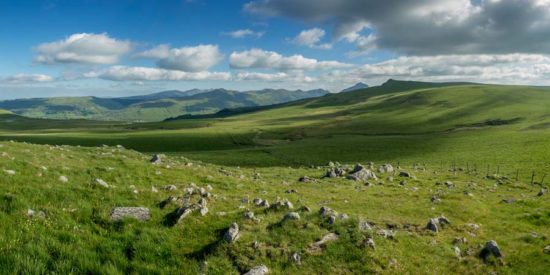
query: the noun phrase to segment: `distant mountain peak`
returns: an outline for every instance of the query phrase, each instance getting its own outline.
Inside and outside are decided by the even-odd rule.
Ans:
[[[366,84],[362,82],[360,82],[352,86],[341,91],[342,92],[349,92],[357,90],[369,88],[369,85]]]

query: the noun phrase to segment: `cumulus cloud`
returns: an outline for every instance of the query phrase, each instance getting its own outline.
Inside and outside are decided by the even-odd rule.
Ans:
[[[39,63],[49,64],[66,63],[110,64],[117,63],[122,56],[128,53],[131,49],[131,42],[124,40],[118,40],[110,37],[105,33],[100,34],[84,33],[80,33],[71,35],[65,39],[53,42],[45,43],[38,45],[35,49],[37,53],[34,60]]]
[[[457,81],[488,82],[518,84],[548,84],[550,73],[550,56],[537,54],[507,54],[501,55],[475,54],[473,55],[449,55],[427,56],[404,56],[373,64],[367,64],[351,70],[331,72],[320,78],[328,82],[341,82],[352,83],[360,81],[366,81],[372,83],[379,83],[391,78],[428,81]]]
[[[266,51],[259,49],[252,49],[247,51],[237,52],[233,52],[230,56],[230,65],[232,68],[239,69],[255,68],[260,69],[273,69],[285,71],[294,70],[321,70],[341,68],[351,67],[352,65],[336,61],[319,61],[315,59],[307,58],[301,55],[284,56],[278,53],[271,51]]]
[[[188,72],[173,70],[169,70],[157,68],[141,67],[117,66],[113,66],[103,71],[95,71],[84,74],[84,77],[89,78],[97,78],[116,81],[194,81],[217,80],[229,80],[231,76],[229,73],[223,72],[209,72],[205,71],[197,72]]]
[[[157,66],[163,69],[172,70],[177,70],[185,72],[200,72],[205,71],[218,64],[223,59],[223,55],[219,50],[218,45],[200,45],[192,47],[172,48],[168,45],[164,44],[149,50],[136,54],[136,57],[150,58],[157,59]]]
[[[298,45],[310,47],[310,48],[329,49],[333,46],[327,43],[323,44],[320,44],[321,39],[325,36],[325,31],[319,28],[314,28],[312,29],[304,30],[297,35],[296,37],[291,40],[294,43]]]
[[[550,2],[546,0],[483,0],[479,1],[463,0],[388,0],[384,1],[372,0],[253,0],[243,7],[247,12],[264,16],[282,16],[309,22],[334,22],[333,31],[334,39],[355,42],[361,37],[361,32],[365,31],[377,33],[372,42],[376,47],[410,55],[460,54],[550,53]]]
[[[229,32],[225,32],[221,34],[229,36],[235,38],[240,38],[253,37],[258,38],[262,37],[265,33],[266,32],[258,32],[248,29],[242,29],[233,31]]]
[[[304,75],[303,73],[299,73],[293,74],[284,72],[272,73],[245,72],[239,72],[234,75],[234,80],[239,81],[251,81],[274,82],[283,82],[288,83],[286,82],[305,83],[311,83],[317,80],[316,78]]]
[[[54,81],[54,78],[48,75],[40,74],[14,74],[16,75],[9,76],[4,79],[5,82],[12,84],[21,84],[34,83],[38,83],[49,82]]]

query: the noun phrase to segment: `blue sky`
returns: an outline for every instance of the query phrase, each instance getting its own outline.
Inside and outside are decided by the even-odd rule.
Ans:
[[[338,0],[246,0],[242,1],[200,0],[157,1],[121,0],[116,1],[84,0],[15,1],[1,0],[0,7],[0,99],[68,95],[118,96],[146,93],[168,89],[215,88],[220,87],[239,90],[274,88],[304,89],[323,88],[336,91],[362,81],[374,86],[390,78],[436,81],[466,81],[550,85],[550,0],[414,0],[410,1]]]

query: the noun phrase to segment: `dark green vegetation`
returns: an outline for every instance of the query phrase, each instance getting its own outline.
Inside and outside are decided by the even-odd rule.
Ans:
[[[223,109],[277,104],[307,98],[323,96],[328,92],[324,90],[296,91],[266,89],[257,91],[239,92],[221,89],[209,90],[196,90],[182,91],[167,91],[148,95],[117,98],[77,97],[43,98],[11,100],[0,102],[0,108],[28,117],[58,119],[84,119],[118,121],[158,121],[168,118],[188,114],[211,114]]]
[[[0,267],[8,273],[180,273],[238,273],[264,263],[275,274],[389,273],[434,274],[459,273],[545,274],[550,263],[550,256],[542,251],[550,242],[550,202],[548,193],[536,196],[550,179],[550,88],[539,87],[486,85],[463,83],[431,83],[390,81],[382,86],[266,107],[228,110],[216,115],[147,123],[125,123],[31,119],[8,113],[0,113],[0,139],[19,141],[0,143],[0,173],[4,173],[0,185]],[[320,180],[329,161],[348,163],[390,163],[412,173],[417,179],[403,178],[394,173],[392,181],[383,175],[370,186],[341,178]],[[176,204],[161,208],[158,204],[171,195],[181,196],[193,182],[200,188],[210,184],[216,197],[208,201],[209,214],[202,216],[194,213],[172,227],[164,219],[175,210]],[[299,221],[280,221],[289,210],[268,211],[240,201],[245,196],[266,198],[272,203],[279,197],[290,199],[301,216]],[[129,221],[113,222],[108,219],[110,210],[117,206],[143,206],[151,209],[152,219],[146,222]],[[488,239],[497,241],[504,255],[503,259],[483,261],[477,256]],[[329,224],[316,212],[323,204],[350,216],[349,220]],[[330,232],[337,233],[340,239],[330,243],[319,253],[308,253],[308,245]],[[425,230],[427,219],[445,215],[452,223],[437,234]],[[242,238],[232,245],[221,240],[221,236],[233,221],[242,228]],[[169,154],[162,166],[148,163],[150,152]],[[358,224],[363,218],[376,225],[374,231],[360,232]],[[378,236],[378,230],[390,228],[397,232],[393,240]],[[93,146],[108,145],[113,147],[95,148],[23,144],[30,143]],[[26,213],[29,208],[46,213],[46,218],[28,218]],[[376,243],[376,250],[360,247],[366,237],[372,237]],[[261,221],[247,221],[243,216],[247,209],[254,211]],[[106,190],[92,183],[99,177],[115,187]],[[288,259],[296,251],[302,256],[302,265],[295,265]],[[296,180],[305,175],[315,178],[315,182],[301,183]],[[169,184],[177,185],[178,191],[164,191],[159,188]],[[454,188],[435,184],[452,180]],[[467,243],[453,244],[454,239],[467,238]],[[461,259],[455,256],[454,245],[461,249]],[[312,208],[312,212],[299,211],[304,204]],[[61,174],[68,177],[68,183],[58,181]],[[114,147],[119,144],[143,153]],[[442,200],[435,203],[430,200],[435,194]],[[159,189],[158,193],[151,192],[151,185]],[[467,224],[478,224],[479,230]],[[292,188],[298,193],[285,193]]]

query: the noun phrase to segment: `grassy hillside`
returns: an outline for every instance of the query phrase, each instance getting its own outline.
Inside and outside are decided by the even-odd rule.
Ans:
[[[188,114],[209,114],[214,113],[222,109],[276,104],[324,95],[328,92],[323,90],[299,91],[277,90],[266,90],[242,92],[232,91],[221,89],[207,91],[193,90],[184,92],[176,91],[167,91],[149,95],[117,98],[75,97],[42,98],[1,101],[0,108],[6,109],[23,116],[38,118],[63,119],[83,119],[113,121],[159,121],[172,117]]]
[[[83,145],[122,144],[126,147],[146,152],[166,152],[220,164],[258,166],[318,165],[336,159],[348,162],[365,161],[391,161],[405,163],[425,163],[435,166],[449,166],[455,162],[463,166],[474,165],[492,170],[503,169],[513,174],[519,168],[524,177],[530,177],[531,171],[550,172],[549,139],[550,111],[547,107],[550,100],[550,90],[546,88],[519,86],[504,86],[455,83],[430,83],[391,81],[384,85],[363,90],[300,101],[224,118],[188,119],[159,123],[112,125],[107,127],[108,133],[98,128],[82,131],[47,128],[48,133],[37,133],[35,129],[31,131],[3,129],[2,135],[4,139],[14,139],[42,143]]]
[[[395,274],[442,274],[446,273],[485,274],[545,274],[550,263],[550,256],[543,252],[550,235],[550,201],[548,195],[537,196],[541,186],[522,181],[484,178],[486,174],[466,171],[404,166],[400,168],[411,173],[417,178],[405,178],[390,172],[391,180],[383,173],[371,186],[341,178],[320,179],[328,167],[319,169],[270,167],[266,168],[232,168],[192,161],[181,157],[166,157],[160,165],[151,165],[149,156],[118,147],[85,148],[81,147],[34,145],[11,142],[0,142],[0,220],[0,269],[7,274],[81,273],[106,274],[148,273],[153,274],[179,273],[192,274],[241,274],[260,264],[266,265],[273,274],[359,274],[372,273]],[[203,216],[195,212],[176,223],[171,222],[177,208],[199,200],[200,195],[185,195],[189,186],[196,190],[203,186],[211,195],[206,200],[209,211]],[[112,222],[110,215],[113,207],[139,206],[150,209],[151,220],[140,222],[130,218]],[[252,198],[263,198],[274,204],[278,197],[288,199],[293,205],[292,209],[267,209],[252,205]],[[499,260],[491,257],[484,261],[478,256],[489,239],[497,242],[503,255]],[[332,224],[318,212],[321,206],[327,206],[350,217],[343,220],[339,218]],[[443,215],[451,222],[437,233],[425,229],[428,220]],[[223,235],[234,221],[240,226],[240,239],[232,243],[223,240]],[[315,249],[312,244],[332,232],[338,238]],[[296,211],[301,219],[285,221],[283,217],[291,211]],[[298,182],[298,178],[305,175],[313,178],[315,182]],[[246,211],[253,211],[257,220],[245,219]],[[181,197],[175,203],[164,203],[169,196]],[[367,238],[373,238],[375,249],[364,245]],[[301,259],[299,265],[290,257],[296,253]],[[169,191],[162,188],[173,184],[178,190]],[[98,178],[110,186],[105,188],[97,184]],[[371,229],[359,227],[362,222],[368,222]],[[438,183],[453,181],[454,188]],[[431,202],[433,196],[440,198],[439,202]],[[311,212],[304,211],[303,206],[311,207]]]

